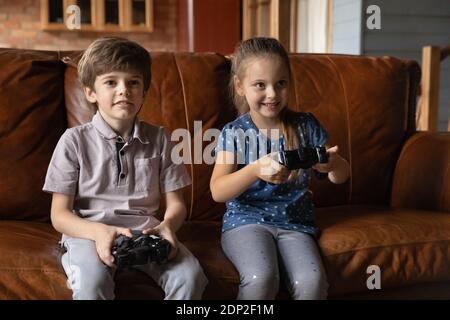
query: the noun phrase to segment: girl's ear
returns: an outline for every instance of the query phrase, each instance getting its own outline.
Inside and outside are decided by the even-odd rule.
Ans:
[[[234,75],[233,78],[234,86],[236,91],[239,96],[244,96],[244,92],[242,83],[236,75]]]
[[[97,102],[96,95],[95,91],[89,87],[84,87],[84,92],[87,100],[91,103],[95,104]]]

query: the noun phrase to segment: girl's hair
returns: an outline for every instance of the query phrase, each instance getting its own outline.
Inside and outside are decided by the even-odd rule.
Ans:
[[[144,91],[147,91],[150,85],[151,77],[151,58],[149,52],[137,43],[124,38],[114,37],[104,37],[96,40],[90,44],[83,54],[78,64],[78,73],[82,85],[94,89],[94,83],[97,76],[114,71],[132,71],[143,75]]]
[[[240,115],[249,111],[249,107],[245,98],[237,94],[234,82],[234,75],[242,81],[246,68],[253,58],[279,57],[284,64],[289,72],[289,80],[292,79],[288,53],[279,41],[273,38],[259,37],[255,37],[241,42],[238,44],[231,59],[232,64],[231,69],[231,75],[229,85],[230,92],[234,103]],[[298,149],[299,145],[295,124],[293,122],[294,117],[291,115],[294,113],[285,106],[279,114],[282,128],[282,133],[284,137],[286,150]]]

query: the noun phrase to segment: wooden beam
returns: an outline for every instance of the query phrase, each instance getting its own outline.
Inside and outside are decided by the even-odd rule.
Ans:
[[[421,96],[418,114],[417,125],[417,130],[432,131],[437,131],[438,123],[439,97],[440,60],[440,48],[433,46],[425,46],[422,51],[422,71],[421,92]]]

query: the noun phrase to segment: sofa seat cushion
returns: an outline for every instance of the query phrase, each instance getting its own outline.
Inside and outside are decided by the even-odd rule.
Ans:
[[[0,299],[71,299],[71,292],[66,285],[66,277],[59,261],[62,252],[58,243],[60,236],[49,223],[45,223],[22,221],[6,221],[2,220],[0,223]]]
[[[330,284],[329,292],[330,296],[358,292],[367,293],[367,280],[374,272],[367,273],[367,268],[372,264],[380,267],[381,289],[405,286],[436,281],[450,281],[450,214],[443,212],[432,212],[409,209],[395,209],[378,207],[358,206],[343,206],[317,209],[317,223],[322,230],[319,242]]]
[[[235,299],[238,293],[239,279],[239,275],[233,265],[223,253],[220,242],[221,232],[221,222],[195,221],[187,221],[177,233],[178,238],[197,258],[200,262],[202,266],[209,283],[204,294],[204,299]]]

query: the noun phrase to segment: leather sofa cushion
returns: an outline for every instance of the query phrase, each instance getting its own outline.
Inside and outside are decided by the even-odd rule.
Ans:
[[[368,292],[366,282],[369,276],[366,269],[371,265],[376,265],[380,267],[381,275],[381,287],[386,289],[393,287],[436,281],[449,281],[450,257],[450,214],[443,212],[437,212],[408,209],[392,209],[379,207],[357,206],[344,206],[318,209],[317,220],[319,227],[323,230],[319,242],[328,276],[332,285],[329,289],[329,295],[335,295],[352,292]]]
[[[330,284],[329,293],[330,298],[346,294],[367,294],[367,266],[378,265],[381,271],[381,287],[385,289],[439,281],[449,282],[450,228],[450,215],[446,213],[361,206],[322,208],[318,210],[317,222],[322,231],[319,241],[321,251]],[[49,224],[30,222],[0,221],[0,289],[0,298],[55,299],[70,299],[71,295],[66,286],[66,278],[59,262],[61,250],[58,244],[59,236]],[[222,252],[220,244],[220,223],[216,222],[188,221],[178,232],[178,237],[192,252],[199,260],[210,282],[204,295],[205,299],[232,299],[236,297],[239,281],[238,273]],[[117,276],[116,296],[120,299],[141,298],[163,298],[163,293],[145,274],[138,272],[125,272]]]
[[[51,196],[43,192],[42,188],[48,164],[58,139],[66,128],[64,103],[63,99],[64,85],[63,79],[64,71],[64,64],[58,60],[57,52],[50,52],[15,49],[0,49],[0,160],[1,183],[0,188],[0,219],[48,221]]]
[[[24,221],[0,221],[0,299],[71,299],[71,292],[66,285],[66,277],[60,262],[61,250],[58,244],[60,236],[49,223],[45,223]]]

